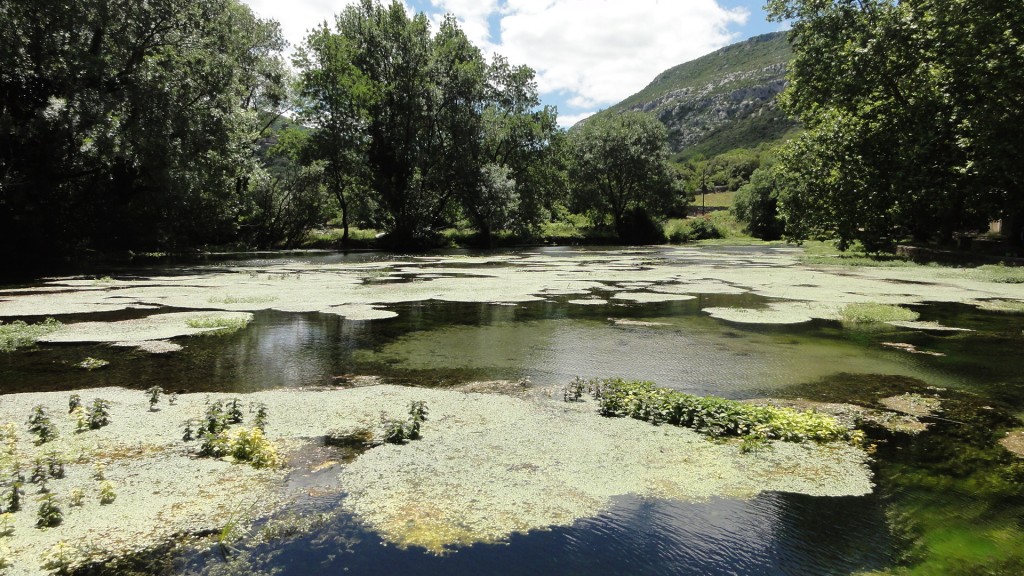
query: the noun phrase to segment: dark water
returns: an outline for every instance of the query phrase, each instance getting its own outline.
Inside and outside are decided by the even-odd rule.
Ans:
[[[691,301],[650,304],[578,306],[559,298],[513,306],[427,302],[390,306],[397,318],[363,322],[314,313],[257,312],[250,327],[229,336],[183,338],[184,351],[155,356],[127,349],[85,345],[48,345],[0,356],[0,393],[108,386],[147,388],[156,384],[175,391],[252,391],[270,388],[332,386],[340,375],[379,375],[389,382],[421,386],[446,386],[473,380],[528,378],[537,384],[563,384],[575,376],[645,379],[685,391],[737,398],[807,394],[808,383],[829,383],[815,388],[814,399],[846,400],[880,376],[968,393],[1006,413],[1024,413],[1021,316],[982,312],[968,306],[926,305],[916,307],[923,319],[975,329],[970,333],[945,333],[899,329],[853,330],[826,321],[783,327],[735,325],[709,318],[699,310],[709,306],[758,306],[766,301],[757,296],[707,295]],[[970,493],[970,485],[951,483],[926,489],[899,480],[940,474],[929,454],[942,449],[914,440],[882,446],[878,492],[861,498],[822,498],[770,493],[748,501],[718,499],[696,504],[622,497],[608,513],[564,528],[513,536],[507,544],[470,546],[442,556],[388,546],[341,514],[308,536],[243,549],[252,570],[285,574],[674,574],[747,575],[842,574],[891,567],[908,549],[907,537],[894,528],[893,512],[911,498],[923,520],[911,526],[919,533],[927,529],[928,511],[948,509],[953,497],[942,494],[949,486]],[[977,458],[950,477],[968,478],[1009,465],[986,441]],[[1012,500],[1013,484],[1004,492],[969,496],[967,505],[987,509],[1024,503]],[[1024,549],[1020,514],[996,526],[1016,546]],[[881,346],[884,341],[906,342],[946,356],[913,355]],[[89,355],[111,361],[107,368],[90,372],[72,367]],[[334,510],[333,503],[313,499],[300,504],[310,513]],[[212,556],[190,561],[194,571],[219,566],[221,558]],[[950,438],[966,437],[961,426],[949,429]],[[955,518],[969,534],[974,519]],[[149,313],[136,311],[105,316],[110,319]],[[976,445],[973,437],[963,440],[966,452]]]

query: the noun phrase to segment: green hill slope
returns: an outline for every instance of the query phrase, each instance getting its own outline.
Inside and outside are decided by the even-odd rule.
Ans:
[[[698,155],[711,156],[737,148],[753,148],[763,143],[779,140],[797,128],[796,122],[788,119],[777,107],[776,98],[785,86],[786,65],[793,56],[784,31],[755,37],[729,46],[661,73],[643,90],[599,114],[638,110],[653,114],[668,127],[671,147],[681,160]]]

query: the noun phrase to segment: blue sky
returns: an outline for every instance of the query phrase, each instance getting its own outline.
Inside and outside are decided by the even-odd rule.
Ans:
[[[515,64],[526,64],[535,69],[543,103],[558,106],[560,122],[565,127],[642,89],[661,71],[742,39],[780,29],[780,24],[766,22],[761,0],[403,0],[409,11],[423,12],[436,22],[446,13],[454,14],[471,40],[488,55],[498,52]],[[350,0],[244,0],[259,16],[279,20],[286,38],[296,45],[309,29],[341,10]]]

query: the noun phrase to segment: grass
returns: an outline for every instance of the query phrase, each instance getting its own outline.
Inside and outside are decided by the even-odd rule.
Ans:
[[[840,251],[830,242],[817,240],[803,242],[804,251],[800,258],[801,262],[806,265],[830,265],[856,267],[916,267],[921,265],[894,255],[869,255],[854,248],[844,252]]]
[[[0,323],[0,352],[11,352],[18,348],[33,346],[39,339],[61,328],[63,324],[52,318],[48,318],[42,322],[35,324],[28,324],[23,321],[17,321],[6,324]]]
[[[857,303],[847,305],[840,313],[843,321],[855,323],[876,323],[900,321],[916,321],[919,317],[918,313],[896,305],[872,303]]]
[[[994,265],[984,265],[977,268],[972,271],[972,276],[974,276],[979,280],[998,283],[1020,284],[1024,283],[1024,267],[1007,266],[1003,264],[996,264]]]
[[[692,206],[698,207],[702,205],[706,207],[732,207],[736,193],[735,191],[728,192],[710,193],[704,195],[702,204],[700,194],[696,195]]]
[[[204,334],[213,334],[218,335],[236,332],[246,327],[252,318],[240,318],[209,316],[202,316],[204,317],[191,318],[186,321],[186,325],[191,328],[198,329],[214,329]]]

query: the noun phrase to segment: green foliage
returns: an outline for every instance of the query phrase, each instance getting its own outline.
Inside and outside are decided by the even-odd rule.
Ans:
[[[68,507],[80,507],[84,505],[85,492],[82,488],[76,487],[71,490],[68,497]]]
[[[787,233],[797,239],[835,234],[843,248],[857,240],[869,251],[889,250],[901,238],[951,240],[955,232],[983,228],[989,220],[1022,213],[1024,202],[1024,166],[1018,160],[1024,152],[1024,138],[1013,127],[1024,121],[1024,109],[1019,100],[1024,54],[1018,48],[1024,38],[1024,15],[1005,3],[956,0],[950,2],[870,0],[856,3],[823,3],[812,0],[771,0],[767,5],[771,18],[793,22],[790,36],[795,54],[782,104],[809,129],[782,149],[779,209],[787,224]]]
[[[570,188],[575,209],[589,212],[596,223],[610,216],[618,237],[624,241],[635,235],[643,235],[652,215],[663,215],[671,208],[685,202],[680,189],[679,175],[669,163],[665,128],[656,120],[645,114],[633,112],[616,115],[607,115],[591,118],[570,132],[568,146]]]
[[[159,386],[153,386],[145,391],[148,398],[149,408],[150,412],[156,410],[156,407],[159,402],[160,398],[163,393],[163,388]]]
[[[579,402],[588,389],[588,382],[577,375],[572,382],[563,389],[563,401],[568,402]]]
[[[785,231],[785,224],[779,216],[777,178],[773,162],[766,165],[754,171],[749,182],[739,189],[734,200],[732,211],[736,218],[746,224],[747,229],[752,236],[765,240],[779,240]]]
[[[203,333],[205,335],[224,335],[239,331],[247,326],[250,321],[250,318],[240,317],[204,316],[192,318],[186,320],[186,325],[191,328],[200,329],[214,329]]]
[[[59,525],[63,522],[64,518],[63,512],[58,501],[53,493],[45,493],[40,499],[40,506],[38,510],[36,525],[39,528],[44,528],[55,527]]]
[[[11,352],[18,348],[32,346],[41,338],[61,328],[63,324],[52,318],[47,318],[43,322],[35,324],[28,324],[20,320],[5,324],[0,321],[0,352]]]
[[[262,430],[256,427],[250,428],[241,428],[231,432],[228,439],[226,453],[238,461],[247,462],[256,468],[271,468],[280,466],[282,461],[275,447],[265,436]]]
[[[253,421],[253,426],[264,432],[268,421],[268,410],[266,404],[261,402],[255,406],[255,415]]]
[[[37,404],[33,409],[28,421],[28,430],[37,436],[37,444],[42,444],[54,439],[59,435],[56,427],[52,422],[43,406]]]
[[[424,401],[414,401],[410,404],[409,411],[409,418],[404,422],[400,420],[388,418],[382,415],[381,424],[383,431],[382,437],[384,442],[395,444],[403,444],[409,440],[420,439],[420,429],[421,423],[427,420],[427,407]]]
[[[10,512],[5,512],[0,515],[0,537],[7,537],[12,535],[14,531],[16,522],[14,514]]]
[[[843,320],[847,322],[858,323],[877,323],[899,321],[916,321],[919,317],[918,313],[896,305],[892,305],[873,303],[856,303],[847,305],[840,313]]]
[[[93,430],[101,428],[109,424],[110,420],[110,416],[109,412],[110,406],[110,402],[104,399],[96,398],[90,407],[86,416],[88,428]]]
[[[241,401],[237,398],[233,398],[228,404],[225,414],[226,420],[228,424],[240,424],[243,420],[243,412],[241,408]]]
[[[69,414],[75,412],[75,410],[82,407],[81,398],[80,394],[70,394],[68,404],[69,411],[68,409]]]
[[[21,510],[21,501],[24,494],[22,487],[23,483],[19,480],[15,479],[15,480],[7,484],[4,505],[4,510],[7,512],[17,512]]]
[[[713,221],[709,216],[699,216],[698,217],[688,218],[684,220],[677,220],[671,221],[670,226],[666,226],[665,232],[668,238],[671,243],[682,243],[713,239],[719,239],[726,236]]]
[[[1003,264],[995,265],[984,265],[977,268],[974,273],[976,277],[985,281],[1000,283],[1019,284],[1024,283],[1024,267],[1016,266],[1007,266]]]
[[[62,540],[47,550],[41,555],[42,567],[56,574],[69,574],[77,562],[79,554],[77,549]]]
[[[85,369],[90,371],[108,366],[110,362],[106,360],[88,357],[76,365],[77,367]]]
[[[102,505],[107,505],[113,503],[117,497],[113,484],[109,481],[103,480],[100,485],[98,495],[99,503]]]
[[[259,20],[247,6],[235,0],[156,0],[118,5],[92,0],[73,1],[56,10],[39,11],[37,2],[12,0],[4,4],[6,40],[0,52],[5,71],[0,82],[5,104],[0,119],[0,187],[6,200],[0,211],[0,249],[5,257],[28,259],[40,253],[59,256],[81,248],[132,249],[230,240],[235,235],[236,199],[254,165],[253,141],[282,107],[286,72],[280,53],[285,45],[276,22]]]
[[[629,417],[657,424],[663,423],[690,428],[713,437],[756,435],[766,439],[794,442],[814,441],[820,442],[850,441],[858,444],[863,436],[860,432],[847,429],[832,417],[811,411],[799,412],[791,409],[752,405],[715,397],[697,397],[670,389],[656,387],[652,382],[626,381],[619,379],[608,379],[599,382],[593,393],[599,402],[599,412],[605,416]]]

